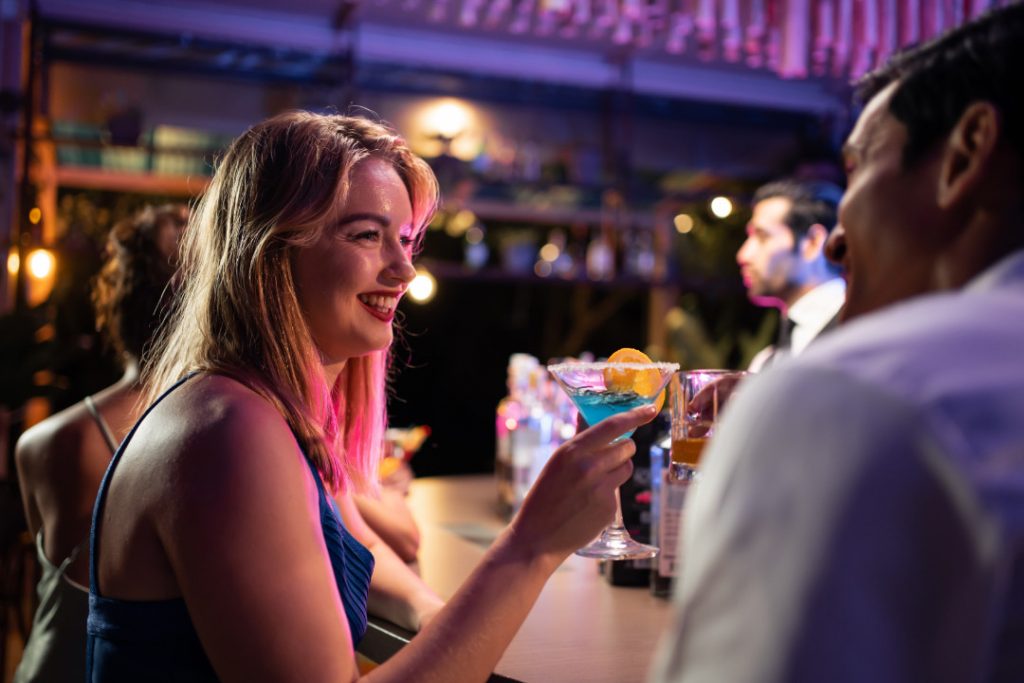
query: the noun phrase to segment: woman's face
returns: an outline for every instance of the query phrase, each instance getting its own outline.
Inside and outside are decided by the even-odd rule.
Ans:
[[[317,242],[297,250],[292,263],[298,298],[312,335],[327,365],[342,366],[346,360],[387,348],[392,340],[392,323],[398,302],[415,274],[411,259],[415,228],[409,195],[399,175],[388,162],[371,157],[358,163],[353,170],[347,200],[329,220]]]
[[[188,209],[183,206],[175,210],[174,214],[165,216],[156,227],[155,242],[157,248],[170,264],[175,265],[177,261],[179,244],[188,220]]]

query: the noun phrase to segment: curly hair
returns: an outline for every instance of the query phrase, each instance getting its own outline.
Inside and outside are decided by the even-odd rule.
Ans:
[[[187,207],[181,204],[168,204],[156,207],[147,206],[112,227],[107,240],[105,261],[93,284],[92,299],[97,329],[116,354],[124,361],[132,359],[142,363],[170,304],[169,289],[176,269],[177,257],[176,250],[168,254],[161,244],[161,233],[166,226],[183,227],[187,220]]]

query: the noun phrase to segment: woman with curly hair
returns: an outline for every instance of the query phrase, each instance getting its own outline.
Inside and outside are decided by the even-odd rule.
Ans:
[[[149,347],[170,302],[170,287],[177,260],[178,242],[189,213],[185,205],[171,204],[158,207],[147,207],[115,225],[109,234],[105,262],[95,281],[92,295],[98,329],[121,361],[125,371],[118,382],[28,429],[17,442],[15,458],[29,532],[35,537],[41,577],[37,587],[39,602],[30,636],[14,679],[18,683],[84,681],[88,578],[87,543],[91,511],[101,478],[118,444],[138,417],[143,390],[141,377]]]

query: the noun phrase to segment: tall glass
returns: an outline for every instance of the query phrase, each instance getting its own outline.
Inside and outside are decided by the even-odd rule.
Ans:
[[[551,365],[547,368],[560,386],[572,400],[587,423],[593,425],[613,415],[641,406],[653,403],[659,399],[673,374],[680,367],[674,363],[564,363]],[[658,554],[658,548],[634,541],[623,525],[619,495],[616,488],[616,510],[614,520],[594,542],[576,551],[577,555],[592,558],[616,560],[651,558]],[[632,436],[631,430],[613,440],[618,441]]]
[[[739,384],[749,373],[743,371],[717,370],[693,370],[674,373],[671,384],[671,474],[678,480],[689,481],[695,476],[706,444],[715,433],[719,415]]]

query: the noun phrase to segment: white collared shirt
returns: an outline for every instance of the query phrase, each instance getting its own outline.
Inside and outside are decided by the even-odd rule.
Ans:
[[[754,356],[747,369],[752,372],[760,372],[770,361],[775,362],[780,359],[774,357],[777,353],[796,356],[800,354],[821,332],[838,313],[845,302],[845,281],[841,278],[834,278],[819,285],[805,294],[790,306],[785,316],[794,323],[790,338],[790,348],[784,352],[777,351],[774,346],[767,347]],[[787,322],[782,318],[779,325]]]
[[[1024,681],[1024,252],[1016,252],[960,290],[918,297],[855,320],[821,339],[798,358],[788,359],[749,380],[728,408],[702,463],[702,477],[687,501],[681,581],[676,591],[673,620],[660,648],[649,680],[659,683],[855,683]]]

